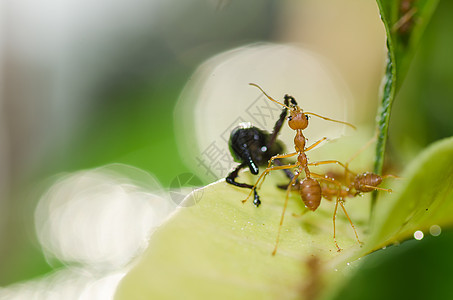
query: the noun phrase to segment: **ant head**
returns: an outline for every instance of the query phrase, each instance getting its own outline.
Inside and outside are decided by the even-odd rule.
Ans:
[[[307,128],[308,126],[308,120],[307,115],[305,115],[301,109],[297,106],[294,110],[290,111],[290,115],[288,117],[288,124],[291,129],[296,130],[303,130]]]

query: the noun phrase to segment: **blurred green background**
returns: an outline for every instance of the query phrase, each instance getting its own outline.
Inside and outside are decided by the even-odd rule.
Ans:
[[[33,211],[42,191],[40,185],[54,174],[95,167],[114,162],[130,164],[154,174],[164,187],[168,187],[174,177],[189,170],[182,162],[183,149],[179,149],[174,136],[174,107],[181,91],[198,65],[213,55],[240,46],[259,41],[300,43],[328,58],[341,74],[356,99],[357,123],[373,123],[378,99],[377,95],[385,59],[385,38],[375,2],[371,0],[325,1],[227,1],[125,1],[115,0],[96,4],[72,1],[58,4],[47,2],[31,5],[23,1],[3,2],[6,14],[1,37],[2,71],[3,86],[0,115],[0,131],[2,178],[0,186],[0,286],[36,277],[51,271],[36,241],[33,225]],[[452,2],[442,0],[428,27],[404,85],[395,102],[391,120],[388,161],[397,169],[402,169],[416,154],[433,141],[452,135],[453,91],[453,61],[451,57],[453,42]],[[432,256],[438,262],[447,261],[451,264],[451,232],[428,241],[405,243],[391,254],[399,257],[397,266],[392,259],[378,253],[372,257],[374,266],[362,272],[369,280],[354,281],[359,287],[343,292],[360,294],[368,299],[367,289],[395,271],[414,275],[413,262],[423,263],[423,257]],[[436,278],[452,279],[452,275],[443,269],[437,272],[438,264],[427,261],[419,270],[430,270],[423,282],[428,283]]]

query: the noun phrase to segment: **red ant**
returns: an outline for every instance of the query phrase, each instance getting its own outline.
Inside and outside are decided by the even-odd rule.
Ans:
[[[321,201],[321,187],[318,181],[312,178],[308,165],[314,165],[329,164],[334,163],[344,166],[341,162],[332,160],[313,163],[308,163],[308,159],[305,153],[317,146],[326,139],[325,137],[306,148],[306,139],[302,131],[308,127],[309,115],[313,115],[323,119],[344,124],[356,128],[352,124],[345,122],[332,119],[310,112],[304,112],[298,105],[295,99],[291,96],[285,94],[284,99],[290,103],[288,106],[277,101],[264,92],[262,88],[256,84],[250,82],[250,85],[257,87],[268,99],[282,106],[286,107],[289,111],[288,124],[290,128],[296,131],[296,135],[294,139],[295,152],[281,155],[276,155],[270,158],[268,168],[261,174],[248,196],[242,203],[245,203],[257,187],[258,183],[263,179],[263,183],[265,177],[270,171],[297,168],[294,172],[294,176],[288,186],[286,197],[278,231],[275,248],[272,254],[276,254],[281,228],[282,226],[291,188],[296,182],[300,174],[303,170],[305,173],[305,178],[299,185],[299,191],[302,199],[306,207],[315,212]],[[298,155],[296,164],[281,166],[271,166],[273,161],[277,159],[287,158]]]
[[[381,176],[371,172],[367,172],[356,174],[349,169],[350,162],[371,144],[377,138],[375,137],[359,150],[343,165],[344,169],[344,175],[342,175],[331,173],[324,176],[317,174],[312,174],[316,177],[323,181],[321,192],[322,196],[328,200],[332,200],[333,197],[336,197],[335,207],[333,217],[333,239],[338,251],[342,251],[336,240],[336,224],[335,224],[338,205],[340,205],[351,225],[354,231],[357,240],[360,245],[362,244],[358,236],[356,229],[347,212],[344,206],[345,198],[350,197],[355,197],[363,193],[371,192],[377,190],[385,191],[391,193],[392,189],[385,189],[379,187],[383,179],[390,177],[399,178],[399,177],[392,175],[385,175]]]

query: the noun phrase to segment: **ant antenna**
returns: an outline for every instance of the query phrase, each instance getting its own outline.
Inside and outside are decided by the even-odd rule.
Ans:
[[[364,151],[372,144],[377,140],[378,133],[377,129],[373,137],[355,153],[346,161],[346,165],[349,166],[350,163],[358,156]]]
[[[347,122],[336,120],[319,115],[315,113],[309,112],[304,112],[305,115],[313,115],[323,119],[326,120],[339,123],[350,126],[351,127],[354,129],[357,129],[355,128],[357,127],[352,124]]]
[[[326,120],[339,123],[350,126],[354,129],[356,129],[357,128],[353,125],[347,122],[336,120],[319,115],[314,113],[308,112],[304,112],[305,115],[313,115],[323,119]],[[254,83],[250,83],[248,84],[257,88],[270,100],[274,102],[291,110],[291,108],[286,105],[281,103],[270,96],[258,85]],[[291,104],[296,105],[298,104],[292,96],[285,95],[285,99],[286,99],[290,100]]]
[[[249,83],[249,85],[257,87],[268,99],[278,104],[287,108],[287,109],[291,109],[291,108],[284,104],[283,104],[269,96],[260,86],[254,83]]]
[[[416,14],[417,10],[415,7],[414,7],[409,10],[393,25],[391,29],[393,33],[400,30],[405,24],[408,24],[412,17]]]

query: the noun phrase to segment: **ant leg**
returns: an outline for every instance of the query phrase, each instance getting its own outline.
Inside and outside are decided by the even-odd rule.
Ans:
[[[326,200],[331,201],[332,199],[330,195],[331,195],[336,192],[338,193],[342,187],[342,184],[333,178],[328,177],[320,175],[315,173],[311,173],[312,176],[319,179],[319,180],[323,180],[333,184],[337,185],[337,189],[333,188],[326,187],[322,188],[322,198],[323,196]],[[326,190],[327,194],[323,194]]]
[[[335,160],[328,160],[324,161],[321,161],[308,163],[308,165],[316,166],[320,165],[329,164],[337,164],[341,166],[347,170],[348,170],[347,166],[339,161]]]
[[[301,213],[300,214],[292,213],[292,216],[298,218],[299,218],[305,215],[309,210],[307,209],[305,210]]]
[[[339,253],[342,249],[339,246],[336,239],[336,217],[339,200],[339,192],[338,192],[335,204],[335,207],[333,215],[333,237],[336,248],[337,246],[337,250]]]
[[[353,160],[364,151],[373,143],[377,140],[378,133],[377,129],[373,137],[364,145],[355,153],[346,161],[345,166],[346,166],[345,170],[345,174],[344,175],[346,179],[346,185],[349,186],[351,182],[350,183],[350,178],[346,173],[347,173],[346,169],[350,168],[349,167],[349,165],[352,161]]]
[[[377,138],[377,131],[374,136],[364,145],[356,152],[346,161],[346,165],[349,165],[352,160],[354,159],[364,151],[370,146],[371,146],[371,144],[375,142]]]
[[[286,176],[290,179],[292,179],[294,176],[293,172],[289,171],[291,170],[286,169],[282,170],[285,172]],[[276,159],[275,161],[274,159],[274,164],[278,166],[283,166],[283,164],[280,160]],[[286,187],[285,188],[286,190]]]
[[[304,149],[304,152],[306,152],[314,148],[320,144],[322,142],[328,139],[326,138],[328,137],[323,137],[323,138],[319,140],[310,146]]]
[[[335,203],[335,207],[333,215],[333,239],[338,252],[339,252],[343,249],[340,248],[336,239],[336,218],[338,206],[339,202],[342,207],[343,207],[342,203],[342,199],[340,196],[341,189],[342,187],[341,183],[332,178],[322,176],[318,174],[313,173],[311,174],[320,179],[337,185],[338,186],[337,191],[337,195]],[[355,232],[355,229],[353,225],[354,230]],[[351,224],[352,226],[352,221]]]
[[[390,189],[386,189],[378,187],[367,185],[362,185],[363,187],[370,188],[372,189],[385,191],[389,193],[392,193],[392,190]]]
[[[246,199],[242,200],[243,203],[247,202],[248,199],[255,190],[256,189],[258,184],[265,175],[271,171],[276,170],[281,170],[293,168],[299,166],[296,164],[294,165],[276,166],[275,167],[267,168],[260,176],[253,187],[252,188],[251,192],[249,194]]]
[[[288,178],[290,182],[293,178],[295,176],[293,172],[288,169],[283,169],[285,170],[282,170],[285,174],[287,178]],[[287,184],[282,184],[276,186],[280,189],[286,190],[289,184],[289,183]],[[283,164],[280,160],[276,159],[275,161],[274,159],[274,164],[278,166],[283,166]],[[295,186],[293,189],[294,190]],[[297,189],[298,191],[298,186]]]
[[[322,116],[311,112],[304,112],[305,115],[313,115],[323,119],[326,120],[339,123],[350,126],[351,127],[354,129],[356,129],[356,127],[350,123],[333,119]]]
[[[288,186],[286,194],[286,196],[282,213],[279,225],[276,241],[274,249],[272,253],[272,254],[274,257],[277,251],[280,235],[282,226],[284,219],[284,217],[286,210],[289,198],[290,190],[291,192],[291,187],[296,181],[299,175],[299,173],[296,173],[295,175]]]
[[[238,187],[252,189],[253,187],[254,186],[244,183],[239,183],[234,180],[238,177],[238,175],[239,171],[247,165],[244,163],[242,163],[226,177],[226,182],[230,184]],[[253,203],[258,207],[261,203],[260,199],[259,198],[258,194],[255,189],[254,192],[254,199]]]
[[[320,175],[320,174],[315,173],[311,173],[312,177],[318,178],[318,179],[330,182],[331,183],[335,184],[339,187],[343,186],[342,185],[342,184],[333,178],[328,177]]]
[[[293,153],[286,154],[280,155],[276,155],[272,157],[269,159],[268,168],[270,168],[272,164],[272,163],[275,159],[288,158],[296,155],[300,153],[296,152],[295,152]]]
[[[360,245],[364,244],[362,243],[364,242],[361,242],[358,236],[358,234],[355,227],[348,214],[346,210],[342,201],[339,202],[343,210],[353,229],[357,240]]]
[[[281,158],[286,158],[294,156],[298,154],[299,153],[295,152],[293,153],[281,155],[276,155],[274,156],[269,159],[268,168],[271,168],[272,162],[277,159],[277,160]],[[289,176],[288,173],[284,172],[286,173],[288,177],[292,178],[292,176]],[[263,183],[264,181],[264,180],[267,175],[267,173],[263,179]],[[282,166],[281,164],[277,166]],[[261,185],[258,187],[261,188]]]
[[[347,173],[349,173],[353,175],[357,175],[354,173],[349,169],[347,164],[344,164],[339,161],[335,160],[327,160],[325,161],[321,161],[309,163],[306,165],[316,166],[328,164],[335,164],[339,165],[344,168],[345,171],[345,176],[346,174]],[[348,178],[347,177],[347,176],[344,177]]]
[[[382,179],[387,178],[402,179],[404,178],[402,177],[401,177],[394,175],[389,174],[381,176]]]
[[[295,162],[297,163],[293,165],[281,165],[272,167],[270,166],[267,168],[282,167],[288,167],[289,168],[282,168],[283,171],[288,172],[292,175],[288,177],[290,178],[293,179],[294,174],[290,171],[288,169],[292,168],[297,167],[299,166],[299,162]],[[260,189],[265,179],[269,172],[265,174],[263,179],[262,179],[261,183],[258,187],[257,189]],[[288,175],[288,173],[287,172],[287,177]],[[292,166],[290,167],[287,166]]]

